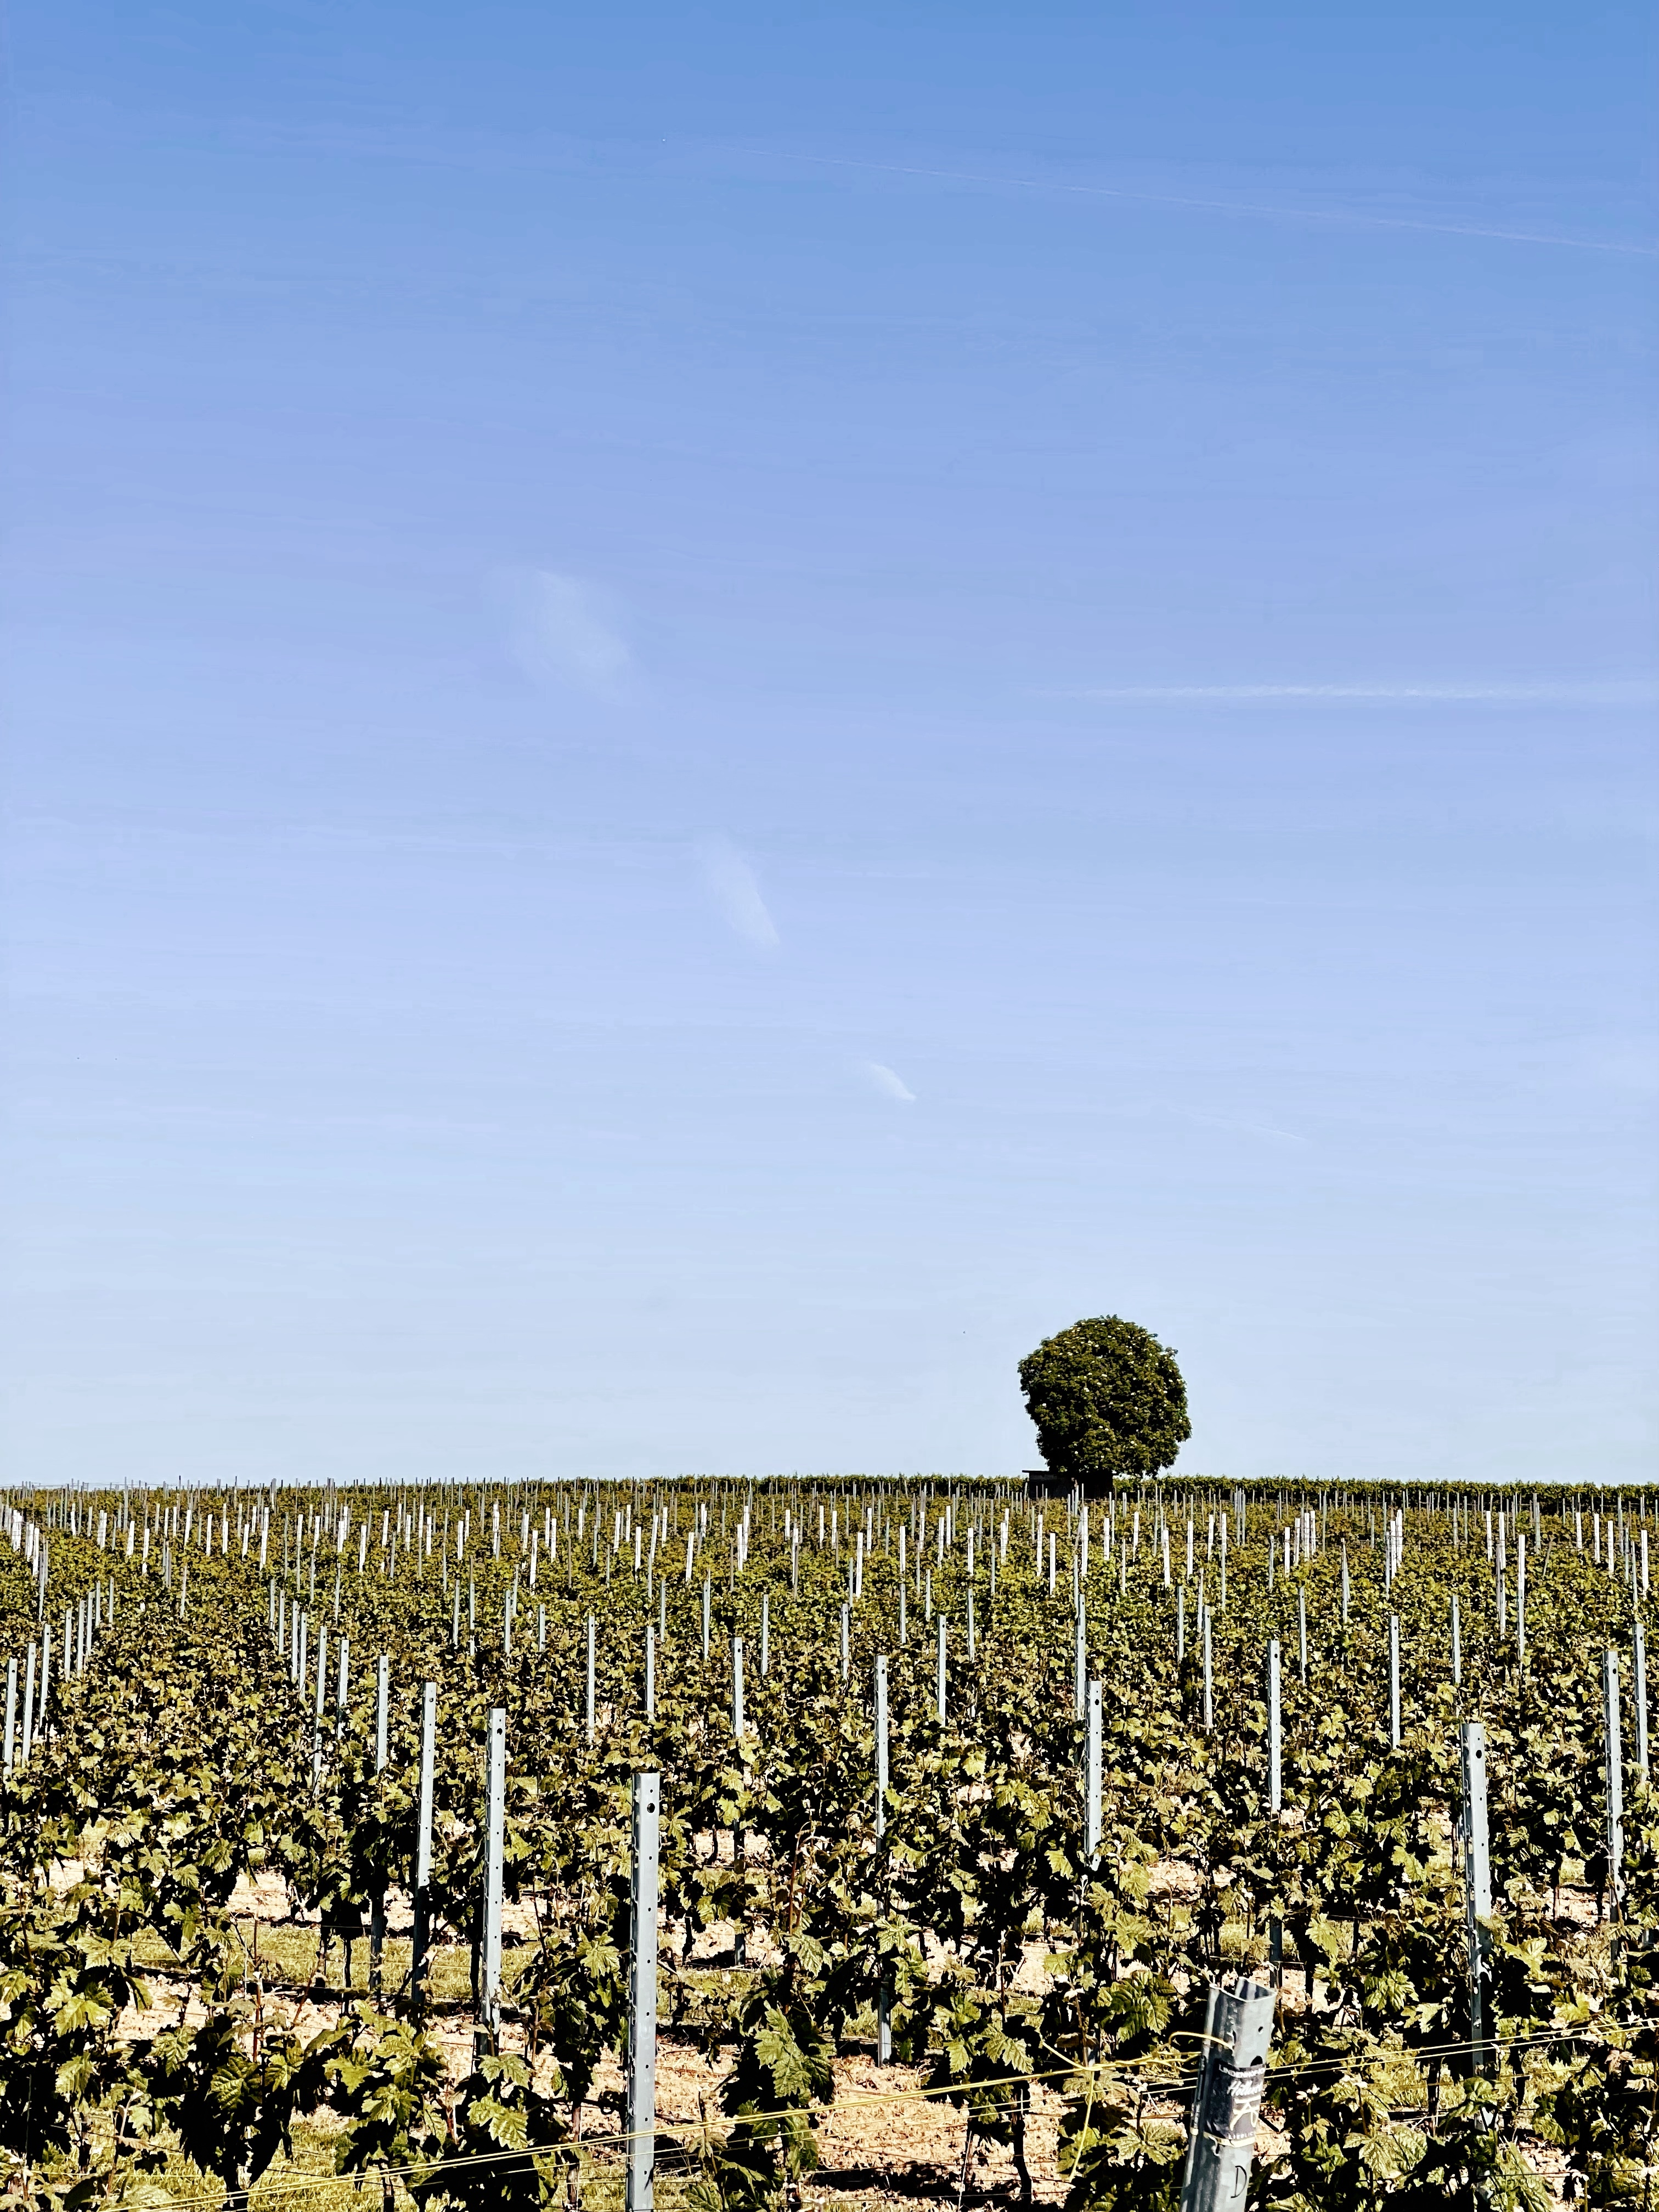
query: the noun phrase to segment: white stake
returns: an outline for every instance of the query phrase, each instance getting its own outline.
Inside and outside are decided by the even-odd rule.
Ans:
[[[411,1986],[417,1991],[423,1988],[427,1977],[431,1935],[430,1891],[431,1850],[435,1759],[435,1723],[437,1685],[429,1680],[422,1686],[414,1896],[414,1924],[411,1963]]]
[[[1398,1613],[1391,1613],[1389,1618],[1389,1688],[1390,1738],[1392,1748],[1399,1749],[1401,1741],[1401,1711],[1400,1627]]]
[[[1090,1680],[1086,1692],[1085,1782],[1085,1854],[1086,1862],[1092,1867],[1099,1857],[1101,1837],[1102,1747],[1102,1687],[1098,1680]]]
[[[1487,2060],[1485,2033],[1485,1991],[1491,1945],[1490,1932],[1485,1925],[1492,1912],[1484,1733],[1481,1722],[1464,1723],[1461,1735],[1463,1796],[1462,1833],[1464,1857],[1472,2045],[1475,2070],[1485,2071]]]
[[[625,2121],[627,2148],[625,2212],[651,2212],[653,2203],[659,1897],[659,1773],[636,1775],[634,1784],[631,1885],[632,1930]]]
[[[1617,1651],[1610,1648],[1605,1651],[1603,1665],[1604,1738],[1607,1859],[1611,1917],[1617,1917],[1624,1892],[1622,1875],[1622,1756],[1620,1673]]]
[[[501,2027],[501,1937],[504,1826],[506,1712],[495,1707],[490,1711],[488,1723],[485,1875],[480,1984],[481,2023],[497,2050]]]

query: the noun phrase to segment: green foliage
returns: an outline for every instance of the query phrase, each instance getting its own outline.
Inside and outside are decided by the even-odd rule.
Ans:
[[[757,1974],[731,2021],[738,2051],[721,2091],[721,2107],[733,2124],[692,2187],[692,2202],[700,2212],[754,2212],[784,2203],[788,2187],[817,2168],[814,2106],[833,2096],[833,2041],[824,2033],[813,2002],[823,1960],[815,1946],[791,1943],[781,1968]]]
[[[1019,1364],[1019,1380],[1045,1462],[1052,1472],[1083,1484],[1096,1484],[1121,1475],[1150,1476],[1170,1466],[1191,1434],[1184,1384],[1175,1355],[1145,1329],[1114,1316],[1081,1321],[1043,1342]]]
[[[1281,1534],[1307,1494],[1260,1486],[1231,1543],[1227,1607],[1207,1535],[1229,1495],[1147,1487],[1140,1551],[1094,1557],[1085,1591],[1090,1668],[1103,1685],[1102,1850],[1085,1863],[1068,1585],[1050,1596],[1022,1500],[963,1489],[939,1544],[941,1499],[878,1490],[843,1680],[837,1626],[848,1589],[849,1519],[794,1549],[763,1488],[739,1559],[737,1492],[681,1491],[651,1721],[641,1698],[640,1647],[663,1589],[632,1575],[630,1547],[565,1544],[533,1596],[510,1513],[502,1553],[468,1552],[459,1649],[452,1647],[454,1556],[376,1575],[323,1559],[312,1607],[309,1525],[274,1577],[331,1631],[323,1734],[273,1648],[256,1563],[190,1553],[190,1598],[121,1564],[117,1616],[83,1677],[55,1676],[48,1733],[0,1793],[0,2154],[19,2203],[137,2203],[181,2154],[228,2190],[269,2174],[308,2116],[332,2113],[341,2172],[404,2179],[418,2202],[546,2203],[621,2117],[601,2082],[625,2043],[630,1779],[661,1769],[665,2010],[731,2063],[693,2184],[700,2204],[750,2212],[785,2201],[811,2171],[836,2052],[866,2037],[882,1988],[896,2049],[969,2131],[1024,2157],[1030,2083],[1061,2087],[1060,2162],[1072,2206],[1166,2206],[1178,2189],[1198,1994],[1208,1976],[1263,1957],[1269,1917],[1284,1926],[1296,1995],[1280,2013],[1257,2199],[1277,2207],[1534,2205],[1537,2143],[1558,2148],[1575,2203],[1644,2204],[1656,2129],[1659,1809],[1629,1762],[1623,1896],[1607,1883],[1597,1660],[1606,1644],[1628,1650],[1632,1593],[1576,1552],[1568,1516],[1551,1516],[1532,1554],[1528,1663],[1496,1622],[1491,1567],[1437,1512],[1411,1504],[1407,1567],[1384,1583],[1379,1502],[1334,1501],[1317,1553],[1286,1565]],[[492,1705],[508,1712],[507,2028],[457,2083],[415,1993],[397,1982],[316,2016],[314,1978],[263,1959],[231,1906],[241,1876],[276,1875],[301,1911],[331,1916],[410,1884],[419,1682],[441,1686],[431,1905],[441,1941],[471,1943],[483,1859],[483,1737]],[[1458,1721],[1477,1712],[1487,1726],[1494,1901],[1486,2012],[1498,2056],[1472,2074],[1462,1892],[1449,1845]],[[1261,1661],[1269,1634],[1284,1655],[1284,1812],[1268,1812]],[[56,1532],[52,1577],[57,1615],[111,1565],[82,1534]],[[869,1669],[888,1656],[890,1782],[877,1825]],[[0,1557],[0,1631],[37,1636],[33,1584]],[[922,1573],[950,1627],[947,1720],[939,1722]],[[1389,1613],[1401,1624],[1404,1742],[1389,1743],[1385,1661]],[[392,1657],[389,1764],[374,1759],[372,1665]],[[728,1652],[744,1637],[750,1729],[732,1740]],[[1212,1727],[1204,1728],[1197,1599],[1212,1611]],[[599,1620],[596,1729],[585,1727],[586,1620]],[[693,1497],[711,1507],[690,1582],[681,1565]],[[1463,1683],[1448,1681],[1447,1614],[1462,1601]],[[331,1655],[350,1636],[350,1693],[337,1715]],[[906,1641],[899,1639],[897,1528],[908,1521]],[[516,1575],[522,1606],[510,1655],[498,1626]],[[1609,1925],[1583,1927],[1584,1883],[1602,1887]],[[1310,1626],[1310,1680],[1295,1663],[1301,1598]],[[1352,1602],[1340,1619],[1340,1545],[1347,1542]],[[702,1656],[702,1569],[710,1571],[713,1639]],[[1158,1515],[1170,1516],[1172,1586],[1164,1586]],[[1188,1498],[1195,1515],[1194,1574],[1184,1573]],[[757,1668],[763,1592],[772,1666]],[[546,1648],[524,1626],[544,1606]]]
[[[420,2170],[409,2183],[418,2203],[465,2208],[464,2212],[490,2212],[505,2206],[507,2212],[526,2212],[556,2201],[567,2161],[562,2151],[570,2136],[555,2101],[535,2089],[529,2064],[520,2057],[486,2053],[481,2057],[451,2101],[449,2123],[436,2164]]]

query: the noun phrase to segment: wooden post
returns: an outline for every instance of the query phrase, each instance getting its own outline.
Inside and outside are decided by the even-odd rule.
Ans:
[[[645,1632],[644,1677],[644,1711],[647,1723],[653,1723],[655,1718],[655,1651],[656,1638],[654,1626],[647,1621]]]
[[[1085,1719],[1087,1689],[1086,1625],[1083,1595],[1080,1589],[1077,1595],[1074,1625],[1073,1675],[1073,1698],[1074,1718],[1080,1723]]]
[[[1460,1597],[1454,1592],[1450,1602],[1451,1608],[1450,1621],[1452,1679],[1454,1687],[1462,1687],[1461,1620]]]
[[[940,1726],[945,1725],[947,1717],[947,1626],[945,1614],[939,1613],[937,1624],[937,1719]]]
[[[626,2212],[653,2212],[654,2164],[660,1777],[657,1771],[636,1775],[633,1787],[629,2012],[625,2122],[627,2141]]]

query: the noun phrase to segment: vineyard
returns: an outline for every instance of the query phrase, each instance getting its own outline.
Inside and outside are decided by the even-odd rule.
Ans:
[[[1250,2202],[1279,2208],[1659,2203],[1659,1796],[1650,1788],[1644,1615],[1654,1504],[1648,1494],[1134,1483],[1109,1501],[1032,1500],[1004,1485],[793,1480],[377,1491],[10,1493],[0,1507],[0,1654],[8,1668],[0,1850],[0,2137],[10,2205],[320,2204],[367,2185],[392,2206],[619,2206],[641,2130],[628,2128],[635,1778],[660,1775],[655,2108],[646,2154],[658,2199],[707,2212],[887,2197],[1154,2209],[1178,2203],[1210,1985],[1248,1970],[1274,1999]],[[1486,1838],[1474,1913],[1467,1723],[1484,1750]]]

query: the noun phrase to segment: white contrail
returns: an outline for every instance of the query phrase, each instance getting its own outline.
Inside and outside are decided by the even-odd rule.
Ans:
[[[1205,684],[1149,684],[1078,687],[1045,695],[1097,702],[1249,702],[1261,701],[1449,702],[1642,706],[1659,703],[1659,682],[1639,680],[1601,683],[1249,683]]]

